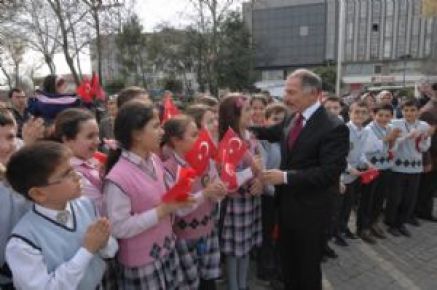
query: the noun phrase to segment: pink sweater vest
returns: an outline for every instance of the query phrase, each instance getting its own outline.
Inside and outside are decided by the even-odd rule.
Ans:
[[[213,212],[215,205],[210,199],[206,199],[195,211],[184,217],[177,217],[173,226],[174,231],[179,239],[198,239],[207,236],[212,232],[214,225],[214,221]],[[217,173],[214,167],[210,164],[209,168],[201,178],[197,178],[193,186],[192,193],[202,190],[209,181],[217,178]],[[177,174],[178,166],[180,166],[173,153],[171,156],[163,163],[168,173],[175,179]]]
[[[157,178],[157,181],[151,177],[146,173],[137,165],[122,156],[109,173],[106,178],[120,187],[131,200],[132,214],[138,214],[154,208],[160,204],[162,197],[166,191],[164,180],[164,169],[162,163],[156,155],[152,156]],[[121,264],[130,267],[136,267],[143,266],[160,259],[170,252],[174,246],[174,236],[172,231],[171,218],[168,217],[159,221],[157,225],[131,238],[119,240],[119,246],[118,259]]]
[[[92,159],[85,162],[87,163],[83,162],[79,164],[75,161],[72,162],[74,168],[78,172],[92,185],[93,189],[84,188],[84,195],[89,197],[94,203],[100,215],[104,215],[104,204],[102,192],[102,187],[103,185],[99,169],[97,163],[96,159]]]

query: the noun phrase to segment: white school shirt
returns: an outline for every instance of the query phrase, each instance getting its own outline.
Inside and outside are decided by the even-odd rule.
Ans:
[[[14,285],[17,289],[54,290],[64,289],[62,290],[76,289],[94,255],[82,246],[72,258],[56,268],[54,272],[49,274],[45,265],[44,258],[40,250],[36,249],[21,239],[12,237],[8,243],[6,249],[6,258],[7,262],[11,268],[18,269],[25,274],[18,276],[14,276]],[[118,250],[118,245],[115,239],[110,236],[106,247],[99,251],[100,256],[104,258],[113,258]],[[35,210],[42,215],[56,222],[56,216],[59,211],[46,208],[39,205],[35,204]],[[64,225],[72,230],[74,226],[70,205],[68,203],[65,211],[69,211],[68,220]]]

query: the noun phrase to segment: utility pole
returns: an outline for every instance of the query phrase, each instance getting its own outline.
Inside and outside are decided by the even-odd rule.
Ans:
[[[337,68],[336,87],[336,91],[335,91],[337,96],[340,97],[341,82],[342,76],[342,65],[343,59],[344,39],[345,17],[345,4],[344,0],[339,0],[339,22],[338,33],[338,37],[337,64]]]

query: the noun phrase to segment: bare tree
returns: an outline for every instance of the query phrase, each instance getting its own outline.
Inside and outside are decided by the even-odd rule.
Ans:
[[[199,61],[199,69],[204,71],[206,74],[206,79],[210,91],[217,94],[218,88],[218,77],[217,66],[221,36],[220,33],[220,27],[230,10],[232,5],[238,1],[234,0],[190,0],[196,12],[196,20],[194,26],[198,33]],[[203,63],[205,67],[201,67]]]
[[[23,56],[26,50],[26,44],[22,39],[17,37],[13,34],[9,32],[3,32],[3,36],[8,39],[2,43],[2,49],[0,52],[0,69],[6,78],[9,86],[15,85],[16,86],[20,85],[21,76],[20,71],[20,67],[23,61]]]
[[[54,55],[59,49],[61,44],[59,40],[60,33],[59,32],[59,27],[56,20],[56,16],[45,0],[22,0],[22,6],[21,13],[15,17],[11,22],[15,27],[16,31],[20,31],[21,34],[26,37],[26,41],[29,43],[29,48],[42,54],[45,62],[50,70],[51,74],[55,74],[56,70],[54,62]]]

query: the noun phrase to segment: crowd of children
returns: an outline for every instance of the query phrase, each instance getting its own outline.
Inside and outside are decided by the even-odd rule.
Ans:
[[[281,144],[258,140],[250,133],[250,126],[271,126],[282,122],[289,112],[286,106],[263,95],[247,96],[240,94],[226,96],[219,101],[211,96],[200,96],[181,113],[163,122],[164,106],[155,106],[144,89],[130,86],[108,100],[109,115],[98,122],[93,111],[77,107],[77,102],[69,94],[61,109],[51,102],[48,115],[43,104],[33,104],[33,111],[39,113],[22,123],[19,139],[17,122],[11,112],[5,109],[0,111],[0,160],[3,176],[0,182],[0,267],[0,289],[127,289],[216,290],[216,280],[223,276],[229,290],[248,290],[248,276],[251,258],[256,252],[258,279],[273,282],[281,279],[276,252],[277,227],[275,187],[262,184],[261,170],[278,168],[281,162]],[[347,160],[348,166],[339,178],[339,192],[333,197],[332,219],[325,247],[330,250],[328,242],[332,237],[337,245],[348,246],[347,239],[360,238],[371,245],[386,237],[386,231],[394,236],[412,236],[406,224],[419,226],[415,213],[424,166],[423,155],[429,150],[436,125],[419,120],[420,112],[416,98],[404,98],[400,103],[401,118],[394,118],[394,110],[385,91],[375,101],[364,95],[346,107],[338,97],[320,98],[326,109],[346,122],[350,132],[350,150]],[[216,145],[224,138],[230,127],[235,132],[239,142],[247,148],[235,167],[237,186],[231,187],[221,179],[222,166],[217,159],[210,159],[205,170],[194,179],[188,199],[164,201],[165,194],[177,184],[180,171],[191,167],[186,157],[202,132],[207,132]],[[47,80],[57,88],[63,85],[56,77]],[[103,161],[95,156],[99,150],[108,154]],[[353,210],[356,214],[356,226],[349,221]],[[47,96],[51,92],[39,92]]]

